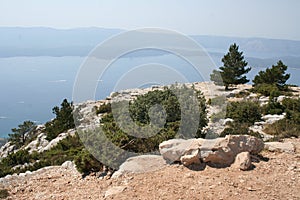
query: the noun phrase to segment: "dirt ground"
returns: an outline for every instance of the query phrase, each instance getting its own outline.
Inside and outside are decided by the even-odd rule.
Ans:
[[[10,195],[7,199],[16,199],[20,200],[24,199],[57,199],[59,200],[68,199],[152,199],[216,199],[221,200],[249,199],[253,200],[258,199],[282,199],[287,200],[291,199],[300,200],[300,139],[294,139],[293,142],[296,147],[296,153],[277,153],[262,151],[260,159],[253,159],[253,169],[249,171],[242,171],[229,167],[220,169],[208,167],[199,171],[194,171],[180,165],[174,165],[168,166],[158,171],[141,174],[128,174],[116,179],[100,179],[95,176],[88,176],[83,179],[77,171],[60,167],[51,167],[33,175],[19,180],[0,184],[8,190]]]

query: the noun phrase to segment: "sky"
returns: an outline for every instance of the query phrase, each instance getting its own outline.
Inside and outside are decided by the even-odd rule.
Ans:
[[[0,27],[13,27],[17,26],[28,27],[37,26],[59,28],[96,27],[130,29],[146,27],[155,27],[171,29],[186,34],[235,36],[244,37],[258,37],[284,39],[300,40],[300,28],[299,24],[300,14],[299,10],[300,6],[300,0],[89,0],[85,1],[79,0],[28,0],[24,1],[20,0],[0,0]]]

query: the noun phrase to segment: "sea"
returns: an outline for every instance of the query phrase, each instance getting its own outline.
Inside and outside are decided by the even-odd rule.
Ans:
[[[20,57],[0,58],[0,138],[6,137],[11,133],[11,129],[16,127],[24,121],[29,120],[33,121],[37,124],[42,124],[50,120],[55,117],[51,109],[55,106],[59,106],[63,99],[67,99],[72,102],[74,84],[82,70],[86,61],[87,57],[51,57],[43,56],[41,57]],[[89,80],[88,76],[86,81],[94,81],[96,88],[94,99],[89,100],[103,99],[118,89],[124,89],[134,87],[147,87],[153,85],[171,84],[177,82],[197,82],[206,81],[212,69],[216,69],[220,64],[220,58],[212,57],[212,62],[202,64],[211,66],[201,69],[200,73],[188,62],[173,55],[160,55],[158,56],[136,57],[122,57],[110,64],[105,73],[98,76],[96,80]],[[300,85],[300,70],[296,68],[292,68],[287,70],[291,75],[289,82],[291,84]],[[253,68],[247,76],[251,80],[262,68]]]

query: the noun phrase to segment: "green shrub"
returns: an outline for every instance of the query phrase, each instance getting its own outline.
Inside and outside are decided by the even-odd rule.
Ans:
[[[97,116],[98,114],[109,113],[111,112],[111,103],[107,103],[109,104],[104,104],[100,105],[100,106],[96,111]]]
[[[279,139],[291,137],[299,137],[300,135],[300,98],[297,99],[287,98],[282,101],[282,109],[283,107],[285,114],[286,112],[286,116],[285,118],[265,127],[264,131],[269,134],[274,135],[276,139]]]
[[[75,157],[82,151],[84,147],[80,140],[77,134],[74,136],[68,136],[64,139],[59,142],[56,146],[49,150],[41,153],[35,152],[31,154],[26,150],[20,150],[15,153],[11,154],[7,157],[2,159],[0,163],[0,178],[8,174],[19,173],[26,172],[27,170],[34,171],[43,167],[54,165],[60,165],[66,161],[70,160],[74,160]],[[31,165],[27,167],[13,170],[12,168],[17,165],[22,165],[26,163],[31,163]]]
[[[261,119],[261,111],[260,106],[258,102],[248,101],[241,101],[239,102],[232,102],[228,103],[227,107],[226,118],[230,118],[234,120],[235,122],[244,123],[254,124],[254,122],[262,120]]]
[[[238,92],[240,93],[235,94],[235,97],[238,98],[244,98],[250,95],[250,92],[248,91],[243,90],[243,91]]]
[[[264,105],[261,110],[262,110],[262,114],[266,115],[267,114],[273,114],[271,115],[278,114],[282,114],[284,111],[284,106],[282,105],[273,98],[270,97],[270,99],[268,103],[269,104]]]
[[[9,195],[9,193],[7,189],[0,189],[0,199],[4,199],[8,197]]]
[[[224,130],[220,135],[220,137],[225,137],[227,135],[247,135],[254,136],[258,138],[261,138],[261,136],[258,132],[254,132],[250,130],[249,131],[249,126],[252,125],[248,123],[244,123],[230,122]]]
[[[265,96],[270,96],[277,97],[281,95],[281,93],[277,86],[274,84],[260,83],[262,84],[258,84],[250,91],[254,91],[253,92],[261,94]]]
[[[100,171],[103,167],[102,163],[95,158],[94,157],[94,156],[90,154],[87,150],[83,150],[78,154],[77,154],[74,160],[76,165],[76,167],[79,172],[84,174],[88,174],[92,172],[96,172]]]
[[[284,109],[289,110],[295,112],[300,112],[300,98],[296,99],[289,98],[285,98],[282,102],[282,104],[284,108]]]
[[[266,132],[268,134],[275,136],[276,139],[280,139],[294,137],[299,137],[300,135],[300,124],[295,122],[296,121],[290,120],[285,118],[285,119],[280,120],[275,122],[275,123],[268,125],[265,127],[264,132]]]
[[[207,123],[205,99],[199,92],[191,91],[184,86],[176,89],[180,96],[184,102],[180,106],[177,98],[170,89],[166,88],[163,91],[155,90],[143,95],[137,97],[137,99],[130,103],[128,101],[114,102],[112,106],[114,110],[112,113],[108,113],[101,118],[101,125],[107,139],[116,146],[127,151],[139,153],[143,153],[157,151],[160,143],[166,140],[174,138],[175,136],[182,137],[195,137],[195,131],[197,137],[204,137],[201,131]],[[163,117],[167,120],[162,129],[157,132],[148,132],[142,137],[136,137],[136,136],[144,126],[151,126],[150,121],[149,110],[152,106],[157,104],[162,105],[165,111],[165,115],[161,111],[162,109],[155,111],[155,118],[151,120],[157,121]],[[97,132],[90,131],[89,133],[81,133],[87,137],[85,142],[100,146],[102,150],[100,156],[104,155],[107,149],[104,143],[94,144],[96,140],[103,141]],[[190,113],[195,112],[195,108],[192,106],[191,99],[192,94],[198,97],[197,103],[199,104],[200,121],[196,121]],[[184,123],[190,123],[181,130],[183,134],[178,133],[182,118],[182,114],[185,115],[187,121]],[[125,126],[126,130],[120,128],[118,122],[123,123],[123,127]],[[196,130],[192,130],[192,129],[195,124],[191,124],[196,122]],[[111,158],[107,158],[108,161]]]
[[[9,154],[6,158],[3,158],[2,163],[8,166],[22,165],[23,164],[30,162],[31,158],[31,157],[28,151],[26,150],[20,150],[14,153]]]

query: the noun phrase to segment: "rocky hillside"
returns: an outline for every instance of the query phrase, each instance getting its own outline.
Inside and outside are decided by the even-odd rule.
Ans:
[[[300,197],[299,189],[300,177],[300,139],[290,139],[283,142],[282,145],[290,143],[297,148],[292,152],[284,152],[278,149],[276,152],[264,151],[258,157],[252,156],[253,166],[250,171],[243,171],[233,167],[221,168],[216,168],[208,166],[198,170],[193,170],[178,164],[166,165],[158,170],[136,174],[128,173],[113,179],[106,177],[92,175],[84,178],[77,171],[72,164],[67,163],[62,166],[56,166],[45,168],[36,172],[23,174],[19,176],[14,175],[6,178],[6,180],[1,180],[1,187],[8,189],[9,197],[6,199],[37,199],[41,200],[56,199],[147,199],[225,199],[231,199],[235,200],[242,199],[285,199],[298,200]]]
[[[300,88],[292,87],[289,93],[284,94],[271,98],[253,92],[250,85],[240,85],[233,89],[228,91],[211,83],[192,83],[185,86],[202,92],[205,98],[208,123],[200,130],[207,138],[191,139],[173,139],[159,143],[159,155],[147,155],[130,158],[120,166],[118,171],[114,172],[95,162],[87,159],[88,157],[79,141],[76,130],[70,129],[58,134],[55,138],[48,139],[45,126],[37,126],[34,131],[26,134],[32,134],[31,140],[21,147],[9,142],[0,148],[0,167],[4,166],[5,162],[10,164],[11,169],[3,169],[16,173],[0,178],[0,195],[9,199],[124,199],[132,198],[143,199],[238,199],[242,198],[265,199],[300,199],[299,194],[296,189],[300,178],[300,140],[294,137],[299,136],[298,124],[291,124],[294,116],[298,116],[298,110],[293,108],[297,105],[300,94]],[[75,105],[75,110],[80,125],[76,127],[83,131],[99,126],[109,114],[110,104],[117,101],[134,101],[139,97],[154,91],[164,91],[165,87],[157,87],[126,90],[113,93],[104,100],[94,102],[90,101]],[[86,168],[87,164],[97,164],[97,169],[84,178],[78,170],[82,172],[82,163]],[[21,162],[11,159],[19,159],[28,158]],[[288,136],[292,139],[282,139]],[[62,166],[48,166],[57,164]]]

